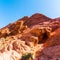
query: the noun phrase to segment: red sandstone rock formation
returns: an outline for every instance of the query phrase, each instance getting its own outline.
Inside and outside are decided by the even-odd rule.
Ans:
[[[15,22],[8,25],[7,26],[0,29],[0,60],[23,60],[22,57],[24,54],[28,53],[32,53],[33,55],[33,60],[60,60],[60,18],[52,19],[47,17],[42,14],[37,13],[35,14],[30,17],[28,17],[26,16],[20,19]]]

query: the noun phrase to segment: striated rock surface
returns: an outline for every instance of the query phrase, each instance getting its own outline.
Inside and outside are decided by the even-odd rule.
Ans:
[[[49,18],[42,14],[37,13],[33,15],[28,19],[29,20],[24,23],[24,24],[28,26],[29,27],[31,27],[42,22],[47,21],[52,19],[50,18]],[[31,22],[31,23],[30,24],[30,22]]]
[[[43,49],[43,50],[40,55],[38,59],[41,60],[60,60],[60,45],[56,45],[58,46],[54,46]]]
[[[13,23],[11,23],[5,27],[4,27],[0,29],[0,60],[60,60],[60,18],[50,19],[52,18],[46,17],[46,16],[42,14],[37,13],[35,14],[30,17],[28,17],[26,16],[20,19]]]

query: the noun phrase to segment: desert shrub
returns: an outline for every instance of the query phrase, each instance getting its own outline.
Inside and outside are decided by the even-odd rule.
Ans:
[[[33,60],[33,57],[31,53],[26,53],[28,54],[24,54],[22,57],[22,60]]]

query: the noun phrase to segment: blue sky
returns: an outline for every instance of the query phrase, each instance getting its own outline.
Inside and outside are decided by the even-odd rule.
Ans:
[[[58,17],[60,17],[60,0],[0,0],[0,28],[5,26],[10,23],[15,21],[20,18],[24,16],[30,16],[35,13],[40,13],[44,14],[49,17],[53,18]]]

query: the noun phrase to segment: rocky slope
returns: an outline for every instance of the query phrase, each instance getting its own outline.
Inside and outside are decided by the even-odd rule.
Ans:
[[[37,13],[35,14],[30,17],[28,17],[26,16],[20,19],[15,22],[8,25],[0,29],[0,60],[60,60],[60,18],[50,19],[52,18],[46,17],[46,16],[42,14]]]

